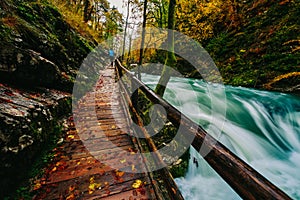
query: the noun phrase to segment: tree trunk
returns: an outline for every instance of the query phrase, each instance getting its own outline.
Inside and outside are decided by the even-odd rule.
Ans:
[[[147,2],[149,1],[145,0],[144,1],[144,5],[143,20],[143,24],[142,29],[143,27],[142,34],[142,38],[140,51],[140,55],[138,67],[138,79],[141,80],[140,66],[141,67],[143,63],[144,50],[145,36],[146,33],[145,32],[147,16]]]
[[[127,59],[127,66],[131,61],[131,56],[132,42],[132,35],[131,33],[129,40],[129,51]]]
[[[174,51],[174,39],[175,19],[175,10],[176,0],[170,0],[169,7],[168,26],[168,36],[167,40],[168,44],[168,51],[166,57],[165,62],[161,76],[157,86],[156,85],[155,92],[162,97],[166,89],[167,83],[169,82],[170,78],[170,67],[175,67],[176,63],[176,57]]]
[[[122,55],[122,61],[124,60],[124,56],[125,52],[126,41],[127,33],[128,23],[130,12],[130,0],[128,0],[127,9],[127,13],[125,25],[124,36],[123,44]]]
[[[84,22],[87,22],[88,21],[89,13],[88,9],[89,7],[89,3],[90,5],[89,0],[85,0],[84,3],[84,15],[83,13]]]

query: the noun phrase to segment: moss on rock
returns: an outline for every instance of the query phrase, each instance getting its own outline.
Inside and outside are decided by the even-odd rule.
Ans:
[[[25,83],[35,86],[43,86],[71,91],[72,89],[72,80],[74,80],[76,70],[80,67],[82,61],[96,44],[94,41],[88,41],[73,30],[71,26],[63,20],[62,16],[57,9],[45,1],[14,1],[6,0],[1,4],[5,4],[5,9],[1,10],[4,17],[0,20],[0,44],[2,48],[0,51],[0,77],[7,82],[13,82],[21,85]]]

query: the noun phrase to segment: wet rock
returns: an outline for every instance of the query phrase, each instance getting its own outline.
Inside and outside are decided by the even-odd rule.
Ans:
[[[54,90],[40,88],[33,91],[29,91],[24,89],[14,88],[0,83],[0,174],[1,178],[0,183],[0,196],[6,192],[8,188],[14,188],[16,184],[21,182],[25,171],[29,169],[36,156],[43,148],[45,143],[49,141],[53,136],[58,126],[62,126],[60,119],[71,111],[70,100],[70,94]]]
[[[29,85],[43,86],[52,88],[56,88],[57,84],[61,83],[62,75],[61,77],[61,72],[58,66],[52,62],[41,56],[41,54],[32,50],[19,50],[15,47],[13,48],[4,48],[0,53],[2,56],[0,63],[0,71],[2,72],[0,75],[7,79],[11,82]]]

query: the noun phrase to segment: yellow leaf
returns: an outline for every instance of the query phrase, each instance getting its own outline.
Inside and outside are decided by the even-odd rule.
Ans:
[[[68,139],[74,139],[76,137],[74,135],[70,135],[69,134]]]
[[[54,172],[57,171],[57,167],[55,167],[50,171]]]
[[[95,181],[94,177],[91,177],[90,180],[90,184],[88,188],[89,190],[89,194],[92,194],[96,189],[100,189],[101,185],[101,183],[95,183]]]
[[[70,194],[66,199],[67,200],[74,200],[75,199],[75,195],[74,194]]]
[[[101,185],[101,183],[93,183],[89,185],[89,194],[92,194],[96,189],[100,189]]]
[[[124,160],[120,160],[120,164],[121,162],[122,164],[126,162],[126,159],[122,159]]]
[[[94,180],[94,176],[90,178],[90,183],[94,183],[95,181]]]
[[[142,183],[142,181],[140,180],[136,180],[132,185],[133,188],[137,189],[141,187]]]
[[[135,171],[135,165],[132,165],[132,171]]]
[[[33,190],[37,190],[41,188],[42,187],[41,182],[40,184],[39,182],[35,184]]]

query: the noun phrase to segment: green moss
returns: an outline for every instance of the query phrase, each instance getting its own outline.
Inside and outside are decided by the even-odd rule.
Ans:
[[[291,47],[288,42],[294,40],[299,41],[300,23],[298,19],[300,12],[300,2],[292,1],[281,6],[278,2],[264,2],[264,6],[259,6],[254,9],[250,9],[250,13],[241,11],[241,15],[243,19],[243,24],[239,27],[234,29],[221,31],[214,37],[206,41],[204,46],[215,61],[220,70],[222,76],[226,84],[237,85],[241,85],[251,87],[259,87],[278,76],[290,72],[299,71],[299,51],[292,51],[293,48],[300,47],[298,43]],[[244,5],[242,10],[246,11],[251,8],[256,1],[252,1]],[[239,52],[242,48],[245,52]]]
[[[151,138],[154,143],[158,149],[162,148],[164,145],[169,143],[174,140],[174,138],[178,132],[178,127],[167,121],[164,125],[160,131],[153,136]],[[149,110],[152,106],[153,105],[149,99],[147,98],[145,94],[140,91],[139,92],[138,104],[139,106],[139,115],[141,116],[144,126],[149,125],[150,121]],[[183,161],[176,165],[169,166],[169,169],[173,177],[177,178],[178,177],[183,177],[186,173],[188,168],[189,156],[189,150],[187,149],[185,153],[178,158],[176,159],[180,159]],[[153,127],[151,128],[155,130],[158,127]],[[174,160],[175,163],[178,160]],[[151,122],[153,123],[151,124],[157,124],[155,123]],[[143,142],[146,143],[146,141]],[[147,147],[147,145],[144,146]]]
[[[48,141],[43,144],[43,147],[36,156],[34,160],[33,164],[29,169],[25,170],[24,169],[25,174],[23,174],[25,180],[28,180],[23,183],[19,187],[14,194],[12,194],[13,198],[16,199],[31,199],[34,197],[35,193],[36,192],[32,191],[32,187],[34,183],[32,181],[36,179],[36,178],[40,178],[44,173],[44,170],[51,161],[53,160],[54,156],[54,152],[52,151],[57,145],[58,140],[63,136],[62,133],[63,133],[61,125],[57,125],[53,127],[53,130],[50,139],[46,140]]]
[[[59,71],[64,72],[67,76],[71,76],[70,80],[62,80],[55,83],[56,87],[57,88],[71,92],[73,85],[73,81],[76,75],[73,71],[79,68],[84,58],[88,55],[95,45],[92,41],[87,40],[74,31],[70,25],[64,21],[62,16],[59,10],[45,0],[33,1],[28,0],[22,1],[15,1],[5,0],[5,3],[9,2],[9,9],[5,10],[6,18],[0,19],[0,45],[3,47],[10,47],[5,49],[5,55],[15,55],[14,52],[19,52],[23,50],[27,51],[32,50],[59,67]],[[18,77],[18,83],[22,83],[22,77]],[[14,65],[16,63],[8,63]],[[16,60],[14,58],[10,60]]]

